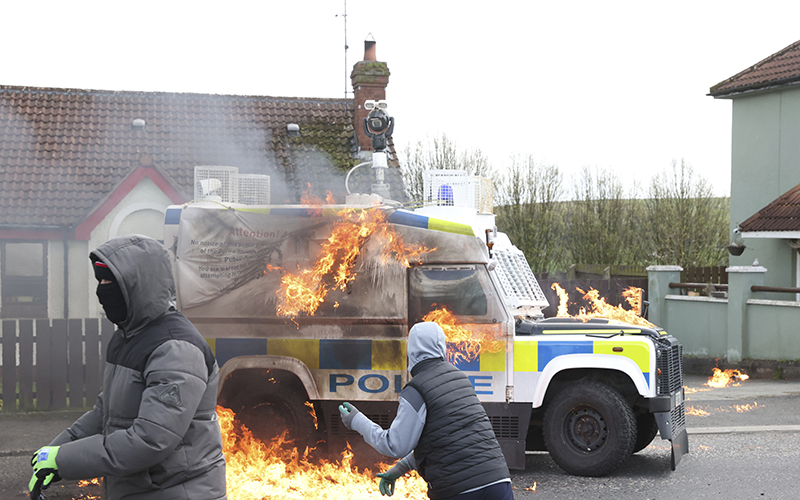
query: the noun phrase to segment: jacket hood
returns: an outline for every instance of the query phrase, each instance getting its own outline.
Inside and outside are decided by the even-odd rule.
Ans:
[[[446,359],[446,342],[444,333],[441,327],[435,322],[422,322],[414,325],[409,332],[407,348],[408,358],[408,371],[411,371],[416,364],[427,359],[433,359],[437,358]]]
[[[133,336],[148,324],[171,310],[176,310],[176,297],[171,262],[167,249],[159,242],[149,237],[141,235],[126,235],[109,240],[90,253],[90,259],[92,263],[98,260],[106,264],[114,275],[120,286],[127,308],[128,314],[125,320],[117,325],[128,336]]]

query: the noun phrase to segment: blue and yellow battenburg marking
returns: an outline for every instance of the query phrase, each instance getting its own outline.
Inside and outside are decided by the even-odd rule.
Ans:
[[[332,339],[206,339],[214,350],[219,366],[236,356],[258,355],[288,356],[300,360],[311,370],[320,369],[385,370],[404,370],[406,357],[406,340],[366,340]]]
[[[401,210],[397,210],[390,214],[387,220],[390,223],[431,230],[471,236],[475,236],[474,231],[470,225],[457,223],[440,219],[437,219]]]
[[[650,384],[650,351],[646,343],[637,341],[615,340],[614,341],[596,340],[572,341],[541,341],[527,340],[514,342],[514,362],[513,371],[518,372],[542,372],[548,364],[557,357],[573,354],[605,354],[626,357],[634,361],[642,373],[647,383]],[[506,354],[504,350],[496,353],[486,352],[482,353],[475,360],[456,363],[457,367],[463,371],[504,371]],[[613,348],[622,348],[618,352]]]
[[[387,222],[394,224],[462,235],[475,236],[473,228],[469,225],[429,217],[402,210],[395,210],[387,217]],[[244,212],[266,214],[277,216],[292,217],[326,217],[338,215],[342,208],[322,208],[287,207],[267,208],[238,207],[233,210]],[[182,208],[167,208],[165,216],[165,225],[176,225],[180,223]],[[220,209],[227,208],[221,204]]]
[[[293,357],[303,362],[309,369],[404,370],[406,357],[406,340],[298,339],[218,339],[208,338],[208,342],[214,351],[220,366],[234,357],[249,355],[269,355]],[[548,363],[560,356],[575,354],[605,354],[626,357],[635,362],[649,385],[650,378],[650,350],[645,342],[620,340],[548,341],[524,340],[514,342],[514,352],[513,371],[518,372],[542,372]],[[476,359],[454,363],[460,370],[475,372],[505,372],[506,352],[501,350],[497,352],[483,352]],[[622,350],[616,353],[615,348]]]

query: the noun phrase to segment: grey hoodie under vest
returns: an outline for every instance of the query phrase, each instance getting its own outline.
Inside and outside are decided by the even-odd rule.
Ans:
[[[408,347],[409,367],[413,377],[401,394],[412,401],[417,398],[408,393],[409,389],[416,390],[425,404],[427,411],[424,427],[414,450],[414,457],[417,470],[429,485],[428,496],[433,500],[454,497],[460,493],[506,480],[510,477],[506,462],[487,415],[466,375],[444,360],[446,353],[446,344],[443,330],[435,323],[419,323],[413,327],[409,335]]]

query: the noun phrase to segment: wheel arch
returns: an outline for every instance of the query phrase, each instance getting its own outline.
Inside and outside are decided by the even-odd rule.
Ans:
[[[242,370],[266,370],[284,372],[293,375],[305,389],[309,400],[319,400],[320,396],[316,383],[309,368],[301,361],[296,358],[284,356],[254,355],[235,357],[226,362],[220,370],[218,393],[218,397],[235,388],[237,377],[232,377],[233,374]]]
[[[628,358],[614,355],[594,354],[572,354],[557,357],[547,364],[538,381],[532,406],[537,408],[542,406],[547,395],[551,390],[553,381],[564,377],[569,378],[570,374],[574,376],[584,376],[594,371],[607,372],[615,372],[631,383],[637,393],[643,397],[650,397],[650,387],[642,372],[635,362]]]

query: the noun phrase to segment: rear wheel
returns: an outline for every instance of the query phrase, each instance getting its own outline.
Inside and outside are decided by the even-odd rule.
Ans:
[[[312,407],[307,406],[308,401],[301,385],[288,381],[281,383],[270,382],[258,382],[250,385],[244,390],[240,390],[230,401],[229,407],[236,413],[238,420],[252,432],[254,437],[268,444],[287,430],[287,438],[293,442],[290,446],[298,448],[301,452],[307,447],[312,448],[316,446],[318,437]]]
[[[636,420],[629,404],[616,390],[604,384],[591,381],[581,381],[568,386],[559,392],[548,405],[545,412],[543,429],[545,444],[553,460],[568,473],[583,476],[603,476],[615,470],[632,454],[637,434]]]
[[[654,414],[647,412],[641,414],[636,417],[637,427],[637,434],[636,441],[634,446],[633,453],[637,453],[647,447],[653,440],[659,431]]]

